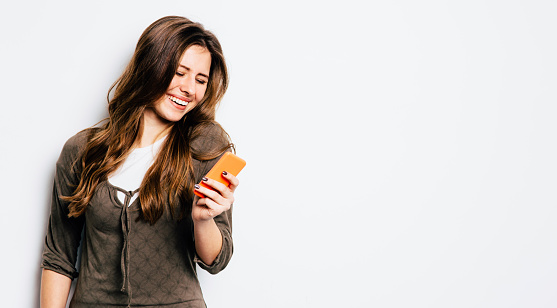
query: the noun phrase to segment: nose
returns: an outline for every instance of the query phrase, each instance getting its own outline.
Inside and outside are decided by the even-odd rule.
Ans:
[[[181,79],[179,87],[181,91],[191,96],[196,94],[195,93],[195,77],[188,74],[188,75]]]

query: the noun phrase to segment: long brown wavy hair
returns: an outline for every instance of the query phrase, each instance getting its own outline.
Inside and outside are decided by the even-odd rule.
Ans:
[[[219,125],[214,121],[216,109],[228,86],[228,73],[221,46],[215,35],[208,31],[200,24],[178,16],[167,16],[156,21],[145,30],[138,41],[133,57],[121,76],[110,88],[108,98],[109,119],[100,129],[90,130],[89,139],[81,158],[81,177],[73,195],[63,197],[69,203],[69,217],[78,217],[84,213],[98,184],[106,180],[110,174],[118,169],[141,136],[143,125],[143,112],[165,94],[178,68],[181,57],[188,47],[196,45],[206,48],[211,54],[210,75],[205,95],[202,100],[179,121],[174,123],[153,164],[147,172],[140,187],[139,196],[141,207],[140,217],[153,224],[162,216],[167,201],[170,205],[172,217],[177,212],[181,219],[186,211],[184,204],[188,199],[191,203],[194,181],[193,159],[206,160],[217,157],[232,146],[227,135],[223,146],[201,154],[191,147],[191,142],[198,138],[206,125]],[[177,204],[181,204],[179,212],[174,211]],[[114,89],[114,94],[111,100],[109,95]]]

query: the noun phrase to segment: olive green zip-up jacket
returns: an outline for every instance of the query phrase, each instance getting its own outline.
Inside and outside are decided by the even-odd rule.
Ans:
[[[80,159],[90,131],[85,130],[70,138],[64,146],[56,165],[50,216],[41,267],[72,278],[79,277],[70,307],[74,308],[89,307],[156,307],[163,306],[169,308],[206,307],[196,273],[196,263],[213,275],[224,269],[232,256],[233,248],[231,233],[232,209],[214,218],[223,238],[223,246],[215,261],[209,267],[196,256],[191,215],[179,221],[172,218],[168,204],[162,217],[153,225],[138,218],[140,210],[139,198],[129,205],[132,193],[114,186],[107,181],[100,182],[84,214],[77,218],[68,218],[68,204],[59,197],[71,195],[79,181],[81,170]],[[192,142],[192,147],[202,151],[223,145],[226,140],[220,127],[214,124],[199,138]],[[216,162],[217,158],[209,161],[193,161],[196,183],[204,176]],[[80,243],[82,247],[79,275],[76,269],[78,250]],[[123,204],[117,197],[117,190],[127,194]],[[81,242],[82,229],[85,234]],[[187,212],[192,213],[190,204]]]

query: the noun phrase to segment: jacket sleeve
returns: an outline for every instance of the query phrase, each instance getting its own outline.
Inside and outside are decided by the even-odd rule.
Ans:
[[[79,180],[79,174],[76,167],[79,163],[75,163],[77,159],[79,150],[76,135],[67,141],[57,162],[52,194],[50,217],[48,224],[41,266],[42,268],[50,270],[66,276],[72,279],[77,277],[76,264],[78,247],[80,243],[84,220],[83,216],[76,218],[68,218],[68,202],[62,200],[59,196],[68,196],[72,194]]]
[[[198,257],[194,258],[200,267],[212,274],[216,274],[224,269],[228,264],[232,256],[233,252],[232,227],[232,211],[233,205],[230,209],[213,218],[222,236],[222,246],[221,250],[211,265],[208,265]],[[224,142],[228,141],[223,132],[224,132],[220,126],[213,126],[205,135],[210,138],[205,138],[204,147],[222,146]],[[202,167],[203,165],[202,171],[198,177],[197,182],[199,182],[204,175],[211,169],[222,156],[223,155],[211,160],[203,162]]]
[[[221,233],[222,239],[222,246],[221,250],[212,264],[208,265],[204,262],[198,257],[196,257],[196,261],[200,267],[212,274],[216,274],[223,270],[228,264],[231,259],[233,252],[232,229],[232,206],[229,210],[222,213],[214,218],[215,221]]]

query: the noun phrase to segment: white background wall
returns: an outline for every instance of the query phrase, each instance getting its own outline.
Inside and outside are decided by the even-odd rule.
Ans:
[[[203,24],[220,38],[230,67],[231,84],[217,117],[236,142],[238,154],[249,162],[242,174],[234,215],[235,255],[227,270],[216,276],[200,273],[208,307],[557,307],[556,141],[557,6],[554,1],[519,0],[417,1],[255,1],[20,1],[0,4],[0,58],[2,105],[0,116],[1,231],[2,243],[1,307],[34,307],[38,306],[39,266],[47,220],[54,165],[66,138],[106,117],[106,91],[124,68],[142,31],[153,21],[165,15],[183,15]]]

